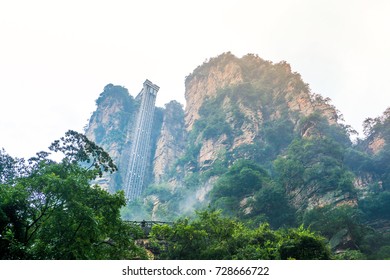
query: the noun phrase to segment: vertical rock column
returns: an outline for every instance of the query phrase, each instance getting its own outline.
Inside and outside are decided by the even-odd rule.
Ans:
[[[137,116],[130,153],[130,157],[124,184],[125,195],[128,200],[131,201],[137,198],[141,195],[143,189],[144,179],[146,173],[146,169],[150,155],[150,141],[152,128],[156,97],[159,87],[148,80],[143,83],[143,88],[137,97],[141,99],[141,104]]]

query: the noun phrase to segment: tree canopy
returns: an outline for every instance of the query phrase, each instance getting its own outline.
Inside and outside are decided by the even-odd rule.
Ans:
[[[230,218],[223,217],[220,212],[207,210],[198,212],[196,218],[192,220],[187,218],[179,220],[172,226],[168,225],[160,225],[153,227],[151,234],[155,251],[159,252],[158,257],[161,259],[182,259],[186,260],[193,259],[266,259],[270,260],[291,259],[303,259],[307,260],[320,259],[330,259],[332,256],[324,238],[302,227],[288,229],[272,230],[266,222],[254,229],[250,229],[241,222]]]
[[[62,161],[58,163],[48,159],[48,153],[39,153],[22,166],[18,166],[19,161],[1,151],[0,188],[0,259],[117,259],[146,258],[145,250],[135,245],[134,240],[143,235],[139,228],[130,226],[122,221],[120,217],[120,208],[126,204],[123,192],[111,194],[90,182],[105,171],[115,171],[116,167],[106,152],[89,140],[83,135],[73,131],[68,131],[65,136],[51,145],[50,150],[63,152],[65,156]],[[20,169],[24,172],[16,172]]]

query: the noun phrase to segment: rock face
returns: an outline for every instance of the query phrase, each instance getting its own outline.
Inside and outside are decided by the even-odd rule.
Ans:
[[[360,145],[364,151],[372,155],[378,155],[389,141],[390,121],[390,107],[385,110],[381,116],[374,118],[368,118],[364,121],[363,125],[363,129],[366,137],[361,141]]]
[[[230,53],[225,53],[196,68],[185,80],[186,106],[184,112],[181,104],[175,101],[166,104],[165,108],[157,110],[153,132],[151,161],[149,171],[150,183],[169,183],[170,191],[178,188],[191,186],[194,197],[203,201],[213,186],[210,182],[214,182],[223,168],[227,168],[238,158],[247,158],[263,164],[271,162],[286,149],[292,140],[291,135],[298,135],[304,138],[309,138],[319,134],[318,123],[324,122],[331,126],[337,126],[338,116],[336,109],[325,99],[318,95],[313,95],[298,73],[294,73],[286,62],[274,63],[262,59],[256,55],[251,54],[238,58]],[[125,88],[108,84],[97,101],[97,109],[92,116],[86,132],[88,137],[107,150],[119,167],[119,174],[105,179],[107,187],[110,191],[121,189],[122,177],[126,168],[127,152],[132,141],[127,141],[132,133],[133,125],[138,104]],[[306,189],[298,190],[290,195],[295,206],[318,207],[331,203],[355,203],[354,197],[333,190],[319,197],[315,185]],[[371,144],[373,150],[379,149],[383,144],[379,140]],[[157,209],[161,200],[154,199]]]
[[[132,124],[134,121],[137,107],[137,103],[124,87],[108,84],[104,89],[104,90],[96,101],[97,108],[91,117],[89,123],[86,128],[85,133],[88,138],[104,148],[112,158],[119,169],[119,173],[112,176],[109,174],[104,174],[103,178],[99,179],[98,183],[103,187],[111,191],[115,191],[120,189],[120,173],[126,172],[122,168],[121,159],[122,161],[122,154],[127,137],[131,134]]]
[[[213,107],[223,112],[223,117],[226,121],[227,128],[231,133],[223,133],[213,138],[197,137],[196,143],[200,145],[197,165],[202,169],[218,158],[219,151],[224,150],[232,153],[237,149],[246,145],[252,145],[257,142],[266,142],[264,130],[265,123],[286,119],[292,123],[294,131],[299,129],[299,119],[312,115],[317,112],[330,124],[336,124],[338,117],[336,109],[320,96],[311,94],[307,86],[301,79],[299,74],[291,72],[290,66],[285,62],[275,64],[250,54],[239,59],[230,53],[225,53],[210,60],[197,68],[186,79],[186,89],[185,94],[187,105],[185,111],[185,126],[189,133],[194,132],[194,125],[202,121],[206,118],[208,123],[212,118],[211,113],[207,116],[203,113],[205,104],[211,100],[220,98],[218,106]],[[302,133],[309,135],[310,125]]]
[[[123,142],[123,136],[127,136],[127,129],[129,121],[134,118],[135,110],[135,102],[131,97],[126,89],[122,87],[109,84],[104,89],[96,103],[97,103],[97,108],[90,118],[89,124],[86,129],[85,133],[88,138],[102,146],[110,155],[115,160],[119,160]]]
[[[332,123],[337,122],[337,114],[335,108],[327,103],[327,99],[323,99],[319,96],[311,96],[310,92],[297,73],[292,73],[290,65],[285,62],[274,64],[268,61],[262,59],[256,55],[249,54],[240,59],[229,53],[225,53],[196,68],[193,73],[186,78],[186,88],[185,95],[186,99],[185,120],[187,130],[191,130],[194,123],[199,117],[199,110],[205,100],[208,98],[216,96],[217,91],[240,84],[251,84],[256,88],[268,91],[269,95],[275,98],[283,98],[287,103],[291,111],[296,111],[307,116],[318,110]],[[258,114],[261,112],[255,112],[242,108],[248,114]],[[277,111],[274,116],[277,117]],[[282,83],[280,81],[284,79]]]
[[[183,154],[186,143],[186,132],[184,122],[184,112],[181,104],[175,101],[172,101],[166,105],[160,135],[157,141],[156,149],[153,161],[153,173],[155,183],[162,183],[167,177],[173,163]]]
[[[386,142],[385,143],[385,139],[379,136],[375,136],[368,144],[368,149],[371,153],[375,155],[379,153],[383,148]]]
[[[185,123],[188,130],[191,130],[194,123],[199,117],[199,110],[205,99],[216,95],[217,90],[238,84],[243,82],[242,71],[241,67],[238,65],[236,57],[228,53],[220,56],[197,68],[190,76],[186,78],[186,87],[185,96],[186,100]]]
[[[159,108],[156,112],[151,151],[151,161],[147,177],[154,178],[148,182],[161,183],[168,182],[174,188],[188,183],[190,176],[214,170],[216,162],[227,167],[237,158],[245,157],[252,159],[258,155],[257,149],[266,146],[271,139],[272,133],[277,133],[284,129],[296,131],[307,137],[315,133],[310,121],[303,126],[300,122],[303,116],[309,116],[316,112],[330,124],[337,124],[337,114],[335,108],[328,104],[327,100],[311,94],[307,86],[301,79],[299,74],[291,72],[290,66],[285,62],[274,64],[251,54],[238,58],[230,53],[225,53],[197,67],[186,79],[185,86],[186,107],[184,112],[181,104],[175,101],[166,104],[164,109]],[[139,105],[124,87],[108,84],[96,102],[98,107],[91,117],[85,133],[92,140],[103,147],[111,156],[119,168],[119,172],[113,176],[106,175],[98,182],[111,191],[121,190],[131,143],[131,137],[136,114]],[[198,191],[203,199],[211,188],[210,184],[206,182],[199,182],[199,187],[207,185],[208,187]],[[286,127],[277,128],[273,123],[287,123]],[[279,151],[283,149],[282,143]]]
[[[369,209],[368,214],[373,213],[377,206],[385,208],[390,200],[389,152],[387,144],[390,140],[390,109],[386,110],[384,116],[366,121],[366,138],[353,145],[349,138],[349,132],[345,126],[339,123],[337,110],[330,103],[328,99],[312,93],[299,74],[291,71],[290,65],[285,62],[273,63],[251,54],[239,58],[228,52],[211,59],[195,69],[185,80],[186,107],[173,100],[162,108],[156,108],[153,123],[150,159],[147,174],[148,185],[141,199],[125,209],[124,219],[175,220],[178,216],[194,214],[194,210],[211,206],[243,219],[260,223],[264,219],[275,220],[276,226],[284,226],[317,211],[340,208]],[[113,158],[119,169],[114,175],[105,174],[97,183],[112,192],[122,189],[123,180],[127,167],[138,103],[124,87],[108,84],[96,102],[97,108],[91,117],[85,133],[93,141],[104,148]],[[350,230],[341,225],[340,231],[328,236],[333,250],[355,249]],[[370,220],[370,226],[387,232],[390,227],[388,215],[383,214]]]

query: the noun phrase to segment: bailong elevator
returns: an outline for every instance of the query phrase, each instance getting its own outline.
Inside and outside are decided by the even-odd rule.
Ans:
[[[125,197],[130,201],[139,198],[144,188],[144,181],[146,174],[146,170],[150,156],[151,148],[151,136],[154,114],[156,97],[159,87],[148,80],[143,83],[143,88],[136,98],[141,100],[140,108],[137,114],[135,127],[133,132],[130,152],[130,156],[125,179],[124,184]]]

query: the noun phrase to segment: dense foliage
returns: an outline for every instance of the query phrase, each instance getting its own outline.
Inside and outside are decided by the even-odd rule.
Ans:
[[[182,157],[174,164],[170,176],[178,182],[179,187],[152,186],[148,196],[164,197],[159,207],[172,216],[182,214],[181,202],[189,202],[193,210],[208,207],[219,209],[224,217],[236,218],[252,229],[260,223],[266,223],[274,230],[303,225],[326,237],[328,243],[339,259],[365,259],[390,258],[389,245],[390,218],[388,214],[390,181],[390,108],[380,117],[367,119],[364,124],[365,138],[351,141],[352,137],[357,132],[343,122],[342,116],[331,103],[329,99],[313,93],[297,73],[292,73],[289,65],[284,62],[273,64],[254,55],[247,55],[240,59],[229,53],[211,59],[186,78],[186,83],[210,79],[210,73],[224,69],[233,65],[240,68],[242,82],[218,89],[215,94],[203,100],[198,117],[189,133],[187,145]],[[208,191],[203,203],[194,204],[190,198]],[[206,151],[218,155],[215,159],[200,161]],[[209,146],[217,147],[215,152],[210,150]]]
[[[131,143],[132,124],[139,103],[123,87],[108,84],[95,103],[100,107],[91,117],[91,127],[86,128],[99,144],[118,155],[119,172],[111,178],[110,193],[91,183],[94,179],[117,169],[105,151],[82,135],[71,131],[63,138],[53,143],[49,150],[65,153],[62,162],[53,162],[44,151],[27,161],[9,156],[4,150],[0,150],[0,259],[121,259],[148,258],[146,251],[134,243],[136,239],[145,237],[140,228],[124,223],[122,219],[172,221],[172,225],[161,225],[153,227],[148,245],[157,259],[390,259],[390,108],[380,117],[367,119],[364,123],[365,138],[351,142],[352,128],[339,121],[343,119],[327,98],[311,92],[298,73],[293,73],[287,62],[273,63],[251,54],[239,59],[228,53],[211,60],[198,68],[186,78],[186,85],[193,79],[207,80],[213,67],[222,70],[231,63],[240,69],[240,82],[220,89],[203,101],[198,112],[199,116],[190,131],[186,131],[184,122],[185,114],[180,104],[171,101],[170,122],[168,137],[177,141],[179,159],[166,167],[165,182],[149,185],[141,199],[126,203],[122,192],[114,192],[122,188],[122,180]],[[163,122],[167,122],[167,111],[157,107],[154,118],[151,149],[154,154]],[[201,160],[206,151],[214,155]],[[148,180],[154,176],[149,168]],[[212,151],[210,147],[219,147]]]
[[[104,172],[116,171],[116,167],[106,152],[89,140],[83,135],[69,130],[66,136],[53,143],[50,149],[55,152],[59,151],[65,154],[64,159],[58,163],[48,159],[48,153],[40,153],[23,165],[19,164],[22,160],[13,159],[2,150],[1,154],[0,211],[0,259],[113,259],[146,258],[145,250],[134,245],[134,239],[143,235],[140,229],[126,224],[120,218],[120,208],[125,205],[125,199],[123,193],[110,194],[97,185],[91,186],[89,182]]]
[[[293,210],[289,203],[284,189],[274,182],[265,170],[255,163],[248,160],[238,160],[230,167],[228,172],[221,176],[210,193],[210,206],[221,209],[225,215],[237,217],[244,221],[257,222],[268,222],[272,227],[277,228],[283,225],[292,225],[294,222]]]
[[[356,132],[349,126],[338,122],[342,115],[332,115],[333,121],[320,110],[304,115],[287,107],[288,94],[281,92],[282,83],[294,82],[299,83],[300,77],[281,73],[287,65],[274,66],[275,76],[262,73],[264,79],[258,83],[244,83],[219,90],[216,95],[204,101],[199,111],[199,118],[190,132],[187,148],[183,156],[175,165],[187,171],[182,179],[183,185],[180,190],[168,191],[163,194],[168,213],[182,213],[179,201],[187,201],[187,195],[195,196],[199,186],[213,185],[207,197],[207,203],[199,204],[193,209],[209,206],[220,210],[225,217],[234,217],[252,227],[261,223],[268,223],[272,229],[285,228],[302,224],[325,236],[333,251],[338,253],[337,258],[356,259],[390,258],[387,248],[390,244],[388,231],[390,220],[387,210],[390,204],[388,187],[390,182],[389,155],[390,132],[389,110],[381,117],[366,120],[365,125],[366,138],[353,144],[349,138]],[[220,151],[216,160],[199,164],[200,152],[205,141],[224,146]],[[239,139],[243,132],[242,128],[257,132],[250,144],[234,145],[234,139]],[[337,112],[329,103],[329,99],[313,94],[311,102]],[[383,144],[378,152],[372,152],[370,147],[375,140]],[[201,75],[208,70],[201,67],[192,75]],[[302,84],[301,90],[308,91],[307,87]],[[264,67],[271,67],[268,63],[263,61]],[[245,69],[250,72],[256,70],[249,67]]]
[[[331,258],[331,253],[324,239],[318,235],[302,227],[285,230],[271,230],[268,224],[264,223],[254,229],[250,229],[241,222],[231,219],[222,217],[219,212],[213,211],[202,211],[197,213],[196,219],[190,220],[188,218],[179,220],[173,226],[167,225],[161,225],[153,227],[151,235],[152,242],[154,246],[153,250],[158,253],[159,259],[243,259],[269,259],[273,260],[284,259],[300,259],[311,260],[315,259],[320,260]]]

